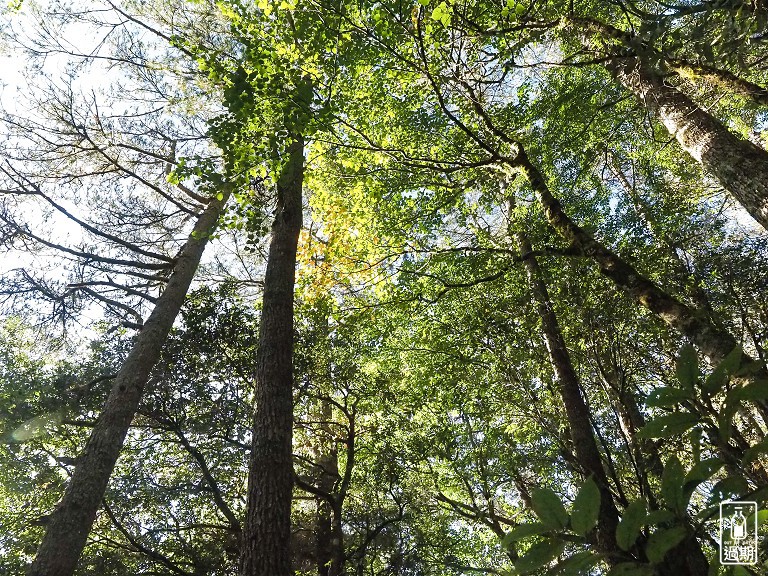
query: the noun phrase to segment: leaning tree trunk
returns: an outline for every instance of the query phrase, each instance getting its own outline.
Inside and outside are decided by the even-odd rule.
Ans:
[[[764,228],[768,229],[768,152],[754,144],[738,137],[727,129],[725,125],[702,109],[686,95],[673,86],[667,84],[661,76],[640,57],[616,57],[607,59],[604,65],[614,78],[633,93],[679,142],[683,149],[701,164],[704,169],[716,177],[721,184]],[[562,21],[582,42],[588,49],[604,42],[606,38],[618,42],[621,46],[634,49],[639,39],[629,33],[592,18],[584,17],[570,17]],[[651,46],[640,42],[644,51],[663,56]]]
[[[293,318],[295,273],[297,246],[302,223],[302,193],[304,166],[304,145],[302,136],[295,136],[288,149],[288,157],[277,183],[278,206],[273,224],[265,277],[257,356],[251,455],[249,467],[247,507],[240,570],[241,576],[289,576],[293,573],[291,557],[291,511],[293,480],[292,449],[293,405]]]
[[[165,289],[158,299],[152,312],[136,338],[133,347],[118,373],[103,410],[82,453],[62,499],[48,520],[46,531],[36,556],[28,572],[29,576],[70,576],[74,571],[85,545],[128,430],[136,412],[151,370],[159,359],[163,345],[183,303],[209,238],[217,224],[230,193],[228,189],[217,199],[213,199],[199,217],[193,230],[178,257]]]
[[[734,337],[714,324],[702,314],[681,302],[666,292],[579,226],[564,212],[560,203],[551,193],[542,175],[530,161],[521,146],[518,155],[508,162],[524,173],[539,201],[549,223],[566,241],[596,262],[601,273],[608,278],[656,316],[691,340],[713,364],[718,364],[738,345]],[[768,372],[763,364],[742,352],[740,365],[750,368],[749,373],[738,379],[740,384],[768,382]],[[726,460],[744,456],[744,449],[734,448],[731,452],[722,454]],[[765,402],[757,401],[756,405],[763,418],[768,420],[768,409]]]
[[[709,172],[716,177],[721,184],[764,228],[768,229],[768,152],[748,141],[738,137],[728,130],[722,123],[700,108],[687,96],[666,82],[639,58],[608,60],[606,67],[616,80],[633,92],[679,142],[681,146]]]
[[[559,201],[551,194],[541,173],[531,163],[522,148],[520,154],[511,162],[525,174],[537,197],[551,226],[567,241],[597,262],[601,273],[623,289],[642,305],[693,342],[715,365],[720,362],[738,345],[734,337],[714,324],[701,314],[673,297],[639,272],[627,262],[580,227],[565,214]],[[741,364],[754,366],[755,372],[746,377],[753,381],[768,380],[768,374],[762,365],[744,353]]]
[[[530,245],[525,235],[517,234],[518,242],[524,260],[533,294],[539,308],[548,349],[559,380],[578,459],[582,461],[574,431],[574,424],[583,437],[582,450],[587,451],[591,466],[596,466],[595,470],[590,470],[601,492],[601,506],[598,527],[598,543],[609,552],[616,550],[615,532],[618,520],[616,511],[589,422],[589,411],[580,393],[580,388],[574,371],[544,283],[541,279],[541,272]],[[657,568],[662,576],[696,576],[707,573],[708,563],[697,541],[691,537],[676,547],[679,554],[672,554]],[[559,207],[559,203],[551,196],[540,173],[530,163],[521,148],[518,158],[539,199],[549,196]],[[565,220],[575,226],[560,209],[560,215],[554,220],[561,226]],[[551,223],[554,206],[550,204],[544,209]],[[570,238],[574,244],[579,245],[574,239]],[[597,461],[591,462],[596,455]]]
[[[548,353],[565,409],[571,438],[573,442],[575,455],[586,476],[591,476],[599,488],[601,499],[596,538],[597,546],[610,557],[617,552],[616,535],[616,528],[618,524],[618,515],[600,454],[593,434],[589,409],[582,395],[581,387],[575,372],[539,265],[527,236],[521,230],[513,233],[525,267],[532,298],[537,308]],[[514,200],[508,199],[509,213],[513,212]]]

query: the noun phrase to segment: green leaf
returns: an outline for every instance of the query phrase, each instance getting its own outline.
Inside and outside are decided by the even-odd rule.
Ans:
[[[645,549],[646,555],[651,562],[656,564],[662,562],[666,554],[686,538],[688,534],[688,530],[683,526],[675,526],[675,527],[658,531],[652,534],[649,538]]]
[[[711,495],[708,502],[714,504],[732,498],[737,498],[746,493],[750,489],[747,482],[742,476],[731,476],[719,482],[713,487]]]
[[[700,461],[701,453],[701,443],[703,432],[700,427],[696,427],[690,430],[689,437],[690,441],[693,460],[696,464]]]
[[[565,542],[554,539],[547,539],[532,546],[526,553],[526,554],[514,563],[515,569],[521,574],[525,574],[533,571],[548,563],[561,554],[565,546]]]
[[[653,390],[646,398],[646,405],[650,407],[670,407],[678,404],[685,400],[691,399],[692,395],[690,391],[675,387],[662,387]]]
[[[692,345],[687,344],[680,349],[676,365],[676,374],[679,381],[683,387],[692,390],[696,384],[699,377],[698,358],[697,354]]]
[[[761,400],[768,399],[768,383],[763,381],[755,382],[745,386],[741,386],[731,389],[726,398],[726,405],[730,402],[736,402],[754,400]]]
[[[667,523],[672,522],[675,518],[675,514],[669,510],[665,509],[659,509],[648,513],[643,522],[646,526],[653,526]]]
[[[757,515],[757,524],[762,525],[768,523],[768,510],[764,509],[762,510],[758,510]],[[754,526],[753,521],[754,523],[754,514],[751,514],[747,520],[747,525],[751,525]]]
[[[676,456],[672,456],[665,463],[661,481],[661,494],[665,502],[669,508],[681,514],[684,508],[683,501],[683,484],[685,476],[685,472],[683,467]]]
[[[706,379],[703,386],[704,391],[710,396],[715,393],[723,389],[731,376],[732,376],[739,370],[743,354],[742,348],[737,345],[715,368],[711,374]]]
[[[768,436],[762,440],[745,451],[742,463],[746,465],[756,459],[760,454],[768,452]]]
[[[548,488],[540,488],[534,490],[531,495],[531,504],[535,513],[544,525],[552,529],[557,529],[564,528],[568,522],[568,515],[558,495]]]
[[[685,508],[691,495],[698,485],[712,477],[716,472],[722,468],[724,464],[720,458],[712,457],[699,462],[687,473],[684,480],[683,493]]]
[[[646,515],[646,506],[644,501],[640,500],[636,500],[629,505],[624,512],[616,530],[616,538],[618,546],[623,550],[627,551],[632,547],[636,540],[643,525],[643,522]]]
[[[571,515],[571,527],[574,532],[581,536],[585,535],[589,532],[596,526],[599,514],[601,497],[599,489],[594,481],[590,476],[584,483],[574,501],[573,508]]]
[[[547,576],[554,576],[558,575],[569,576],[581,576],[589,573],[590,568],[596,565],[602,559],[600,555],[590,551],[582,551],[574,554],[547,572]]]
[[[646,564],[640,564],[632,562],[626,562],[613,566],[608,573],[608,576],[654,576],[655,572],[652,567]]]
[[[430,1],[431,0],[418,0],[421,5],[425,7],[429,5]]]
[[[549,530],[548,527],[541,523],[536,522],[534,523],[527,523],[517,526],[508,532],[503,538],[501,544],[505,549],[513,542],[515,542],[530,536],[543,534]]]
[[[698,423],[698,416],[688,412],[675,412],[670,414],[655,418],[646,424],[636,435],[640,438],[668,438],[684,432],[691,428]]]

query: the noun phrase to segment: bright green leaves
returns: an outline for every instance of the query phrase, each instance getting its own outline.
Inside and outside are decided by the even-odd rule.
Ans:
[[[688,412],[675,412],[667,415],[656,417],[645,425],[636,435],[640,438],[669,438],[685,432],[697,424],[700,418],[696,415]]]
[[[679,385],[659,387],[650,392],[646,400],[647,407],[669,409],[673,411],[652,418],[638,433],[639,438],[658,438],[667,439],[679,436],[690,430],[694,462],[699,461],[702,429],[715,425],[723,443],[731,439],[733,418],[746,403],[757,403],[768,399],[768,384],[759,380],[744,384],[738,381],[733,387],[730,380],[753,373],[759,367],[754,361],[744,366],[744,355],[740,346],[735,347],[702,381],[697,353],[694,348],[687,344],[681,348],[675,364],[675,373]],[[714,402],[720,404],[719,408],[706,410],[706,405]]]
[[[452,17],[451,9],[445,1],[438,4],[433,10],[431,16],[432,19],[439,22],[446,27],[450,26]]]
[[[574,501],[573,508],[571,514],[571,528],[578,536],[583,536],[590,532],[597,524],[599,515],[601,498],[600,491],[594,480],[590,477],[585,482]]]
[[[501,13],[502,17],[506,17],[513,14],[519,17],[523,16],[528,10],[526,6],[521,3],[519,3],[515,0],[507,0],[506,5],[502,9]]]
[[[524,556],[519,559],[515,564],[515,568],[518,574],[527,574],[547,564],[559,556],[563,551],[565,547],[565,542],[554,539],[547,539],[533,545]]]
[[[575,499],[569,516],[559,496],[549,488],[539,488],[531,491],[531,505],[539,521],[520,525],[516,527],[503,538],[501,545],[508,548],[512,543],[533,536],[545,536],[530,547],[515,564],[515,574],[527,574],[549,563],[562,554],[568,542],[573,542],[574,534],[586,543],[586,537],[597,525],[599,515],[601,495],[598,486],[591,477],[584,482]],[[574,554],[557,565],[553,570],[552,574],[581,574],[586,569],[600,561],[600,556],[592,552],[582,551]]]
[[[507,548],[510,544],[531,536],[540,535],[546,533],[549,529],[545,524],[537,522],[532,522],[518,525],[506,534],[503,538],[501,542],[502,547]]]

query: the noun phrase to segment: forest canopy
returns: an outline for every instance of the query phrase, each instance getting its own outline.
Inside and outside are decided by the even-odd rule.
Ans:
[[[0,7],[0,54],[7,65],[0,104],[0,576],[171,576],[465,576],[478,575],[736,576],[768,573],[768,125],[768,7],[760,0],[580,0],[240,0],[17,0]]]

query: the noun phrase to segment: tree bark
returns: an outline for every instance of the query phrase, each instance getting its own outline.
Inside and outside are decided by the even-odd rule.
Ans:
[[[293,320],[296,253],[302,222],[302,192],[304,168],[304,142],[301,136],[295,135],[287,150],[288,157],[277,183],[278,206],[273,224],[265,277],[256,366],[252,443],[249,471],[246,519],[240,569],[241,576],[289,576],[293,574],[291,554],[291,511],[293,480],[292,449],[293,399]]]
[[[740,138],[731,132],[718,120],[703,110],[687,96],[666,82],[639,58],[609,60],[605,66],[615,79],[635,94],[651,113],[655,115],[686,151],[720,182],[763,228],[768,229],[768,152],[748,141]]]
[[[589,409],[583,397],[580,384],[573,368],[569,353],[550,299],[547,287],[543,279],[543,274],[527,236],[522,232],[518,231],[513,233],[525,267],[532,298],[537,308],[548,353],[565,409],[571,438],[576,456],[585,476],[591,476],[599,488],[601,499],[596,536],[597,545],[601,550],[609,555],[617,551],[616,536],[616,528],[618,524],[618,512],[615,505],[608,480],[592,429]],[[508,199],[509,213],[513,212],[514,200]]]
[[[564,212],[560,203],[550,192],[543,177],[536,167],[531,164],[523,149],[512,162],[526,175],[550,224],[562,237],[585,255],[596,261],[602,274],[610,279],[651,312],[692,341],[714,365],[719,363],[738,345],[733,336],[712,323],[696,310],[684,304],[658,286],[572,221]],[[750,381],[768,380],[768,374],[762,364],[743,353],[741,365],[754,365],[756,372],[746,377]]]
[[[216,226],[230,193],[228,189],[223,192],[222,200],[213,199],[199,217],[193,230],[178,257],[165,289],[156,302],[155,307],[136,338],[134,345],[119,372],[100,416],[82,453],[78,458],[78,464],[60,502],[50,517],[46,531],[35,558],[28,572],[29,576],[70,576],[74,571],[87,539],[130,425],[136,412],[151,370],[159,359],[163,345],[183,303],[210,235]]]
[[[629,276],[629,271],[623,268],[631,269],[632,275],[642,280],[646,291],[652,288],[662,292],[648,280],[642,277],[627,264],[572,222],[563,212],[558,202],[550,193],[542,176],[527,158],[522,147],[516,160],[522,168],[540,201],[551,224],[563,235],[568,230],[567,239],[597,260],[602,272],[611,278],[619,270],[623,271],[624,275],[616,276],[617,280],[626,280]],[[690,538],[676,547],[678,554],[671,553],[657,569],[662,576],[696,576],[707,573],[708,562],[695,538]],[[569,395],[568,399],[564,398],[567,413],[570,407],[580,400],[583,405],[583,398]],[[610,513],[604,511],[605,499],[600,482],[595,478],[596,482],[601,489],[601,501],[600,522],[603,522],[603,515]],[[616,523],[614,523],[611,535],[614,545]],[[540,305],[540,313],[546,313],[546,307]],[[627,282],[627,287],[632,288],[636,282]],[[529,243],[524,254],[532,252]],[[598,538],[602,526],[598,523]],[[527,258],[525,267],[529,267],[528,261],[533,258]],[[574,443],[578,451],[578,446],[574,437]],[[550,304],[549,311],[554,316]],[[573,378],[578,386],[575,374]],[[668,299],[672,297],[663,293]],[[609,526],[602,528],[606,531]],[[568,412],[569,422],[571,417]],[[585,404],[584,410],[588,410]]]
[[[729,71],[680,59],[668,60],[669,66],[681,75],[689,74],[695,76],[701,76],[708,79],[714,83],[731,92],[738,95],[751,100],[755,103],[762,106],[768,106],[768,89],[744,79]]]
[[[657,72],[640,57],[616,58],[605,60],[605,66],[614,79],[630,90],[679,142],[683,149],[702,165],[705,170],[715,176],[720,183],[753,217],[762,226],[768,230],[768,152],[752,143],[737,136],[728,130],[724,124],[703,110],[686,95],[673,86],[667,84]],[[565,22],[588,48],[596,43],[590,35],[601,38],[610,38],[633,50],[638,38],[629,33],[592,18],[568,18]],[[663,56],[646,43],[642,49]]]
[[[317,512],[316,533],[317,568],[319,576],[339,576],[343,573],[344,559],[344,548],[341,518],[341,507],[340,496],[336,490],[336,484],[340,478],[338,462],[338,453],[331,424],[333,417],[332,405],[328,400],[321,398],[320,413],[321,428],[319,432],[317,462],[319,469],[319,477],[317,483],[318,490],[327,496],[316,496]]]
[[[530,162],[524,150],[520,147],[518,155],[511,163],[519,168],[527,177],[540,203],[551,226],[576,249],[596,261],[602,274],[610,279],[642,305],[693,342],[713,364],[719,364],[737,345],[735,338],[729,333],[719,328],[698,311],[690,308],[663,290],[577,225],[565,214],[558,200],[552,196],[540,172]],[[762,385],[768,380],[768,371],[763,364],[742,352],[740,363],[744,367],[749,367],[749,373],[735,379],[737,385],[756,383]],[[720,447],[720,453],[726,463],[730,461],[738,465],[747,447],[726,445]],[[755,405],[764,420],[768,421],[768,408],[764,401],[755,401]],[[763,466],[756,463],[757,470],[751,474],[761,478],[764,473]],[[717,416],[713,409],[709,416]]]

